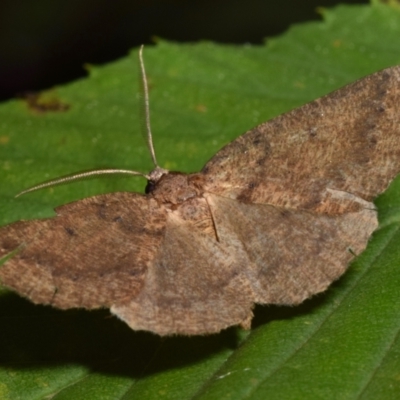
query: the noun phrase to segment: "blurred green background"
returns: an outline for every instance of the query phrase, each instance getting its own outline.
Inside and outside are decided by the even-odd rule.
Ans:
[[[83,67],[85,63],[101,64],[124,56],[130,48],[136,47],[142,43],[149,43],[155,37],[184,42],[191,41],[207,40],[225,43],[261,43],[265,38],[279,34],[288,28],[291,24],[303,21],[320,19],[317,7],[330,7],[339,3],[357,4],[369,2],[357,0],[348,1],[326,0],[282,0],[278,2],[270,0],[153,0],[148,1],[134,0],[67,0],[22,0],[17,2],[13,0],[1,0],[0,5],[0,101],[28,91],[37,91],[84,76],[86,73]]]

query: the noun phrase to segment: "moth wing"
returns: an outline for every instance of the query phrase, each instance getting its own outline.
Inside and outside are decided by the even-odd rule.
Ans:
[[[331,199],[329,190],[348,192],[370,201],[385,189],[400,170],[400,66],[395,66],[366,77],[332,93],[262,124],[241,136],[220,150],[202,169],[207,181],[205,191],[248,202],[265,203],[288,207],[305,209],[335,214],[353,209],[354,204],[343,204]]]
[[[251,284],[254,295],[253,299],[256,303],[267,304],[298,304],[312,295],[323,291],[335,280],[343,274],[352,258],[366,247],[369,236],[377,228],[376,215],[373,204],[365,202],[362,210],[333,217],[302,210],[290,210],[275,206],[259,204],[249,204],[214,195],[207,195],[217,234],[221,246],[231,249],[242,266],[242,272]]]
[[[157,256],[149,267],[145,284],[140,294],[127,303],[113,306],[110,310],[127,323],[132,329],[151,331],[161,335],[182,334],[190,335],[215,333],[230,326],[240,324],[248,329],[252,317],[253,295],[249,282],[243,272],[244,266],[239,263],[233,250],[222,246],[213,238],[188,224],[176,214],[169,213],[164,239]]]
[[[15,222],[0,229],[0,258],[16,249],[18,251],[0,269],[0,282],[36,303],[49,304],[62,309],[74,307],[94,308],[108,306],[136,295],[143,286],[147,265],[157,252],[165,228],[166,212],[159,208],[145,197],[134,193],[114,193],[89,198],[56,208],[57,217],[47,219]]]

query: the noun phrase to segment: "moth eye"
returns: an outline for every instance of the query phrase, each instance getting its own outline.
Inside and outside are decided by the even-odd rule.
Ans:
[[[156,186],[156,185],[154,181],[148,181],[146,186],[145,189],[145,194],[148,194],[153,192]]]

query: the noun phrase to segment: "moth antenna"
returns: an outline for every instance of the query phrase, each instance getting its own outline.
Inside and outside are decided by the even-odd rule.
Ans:
[[[111,174],[127,174],[137,176],[142,176],[148,180],[150,180],[150,176],[136,171],[120,169],[99,169],[101,170],[96,170],[79,173],[69,176],[59,178],[46,182],[39,184],[22,191],[15,196],[16,197],[38,190],[64,183],[86,178],[91,176]]]
[[[151,130],[150,119],[149,96],[148,85],[143,58],[143,51],[144,45],[142,45],[139,50],[139,61],[142,85],[144,117],[146,132],[147,143],[155,169],[148,174],[144,174],[140,172],[130,170],[118,169],[103,169],[90,171],[79,173],[64,177],[54,179],[34,186],[22,191],[15,196],[16,197],[38,190],[54,186],[60,184],[98,175],[115,174],[127,174],[137,176],[142,176],[149,181],[156,182],[168,171],[160,167],[159,166],[156,159],[152,136]]]
[[[147,143],[151,156],[154,166],[158,169],[160,168],[156,159],[151,129],[150,118],[149,95],[148,84],[143,58],[143,53],[144,45],[141,45],[139,52],[139,61],[142,86],[141,86],[143,97],[144,120]]]

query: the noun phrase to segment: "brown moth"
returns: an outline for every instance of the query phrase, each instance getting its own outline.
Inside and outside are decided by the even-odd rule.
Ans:
[[[149,144],[156,167],[148,176],[147,194],[123,192],[95,196],[56,208],[57,217],[47,219],[15,222],[0,229],[0,257],[19,249],[0,269],[0,282],[36,303],[47,304],[63,309],[77,307],[91,309],[106,307],[135,330],[146,330],[162,335],[181,334],[190,335],[214,333],[233,325],[250,328],[254,303],[294,305],[324,290],[344,273],[350,261],[366,247],[370,235],[378,226],[374,198],[385,189],[400,170],[400,65],[370,75],[328,95],[262,124],[247,132],[223,148],[197,173],[187,174],[167,171],[157,166],[149,128]],[[144,80],[145,100],[148,105],[147,85]],[[108,170],[95,173],[129,172]]]

